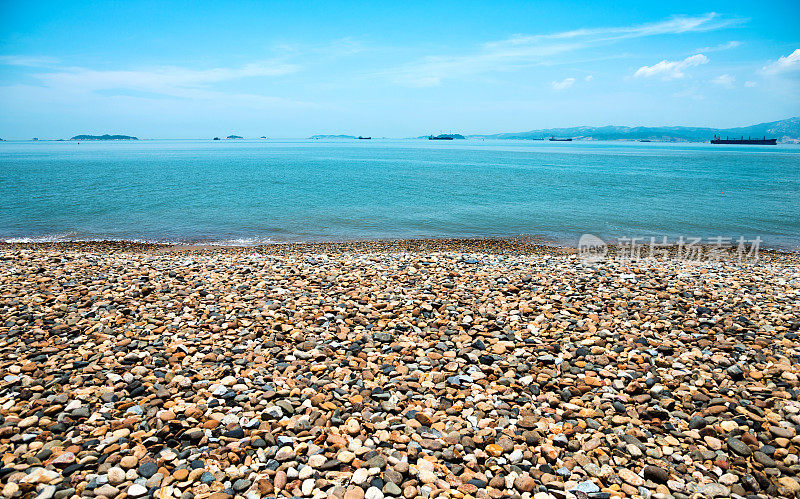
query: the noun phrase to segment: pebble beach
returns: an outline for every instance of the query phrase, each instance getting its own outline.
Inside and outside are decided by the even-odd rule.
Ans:
[[[2,244],[0,250],[0,477],[2,497],[49,499],[80,497],[180,499],[289,497],[336,498],[594,498],[797,497],[800,493],[800,389],[800,255],[765,251],[757,262],[656,260],[583,262],[573,250],[521,240],[420,240],[282,245],[248,248],[178,247],[116,243]]]

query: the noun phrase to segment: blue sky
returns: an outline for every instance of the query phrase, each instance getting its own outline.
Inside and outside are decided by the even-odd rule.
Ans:
[[[235,133],[243,136],[302,137],[318,132],[403,137],[441,131],[484,133],[579,125],[691,125],[721,127],[739,126],[800,115],[800,2],[466,2],[164,2],[16,2],[0,0],[0,138],[61,138],[80,133],[124,133],[145,137],[193,138]]]

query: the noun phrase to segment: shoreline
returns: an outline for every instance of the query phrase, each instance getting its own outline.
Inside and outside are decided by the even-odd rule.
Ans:
[[[435,238],[359,239],[329,241],[281,242],[274,242],[266,244],[242,245],[205,243],[163,243],[116,240],[24,242],[0,242],[0,249],[7,248],[81,250],[112,250],[167,252],[215,251],[219,252],[278,251],[303,252],[326,251],[330,252],[403,251],[441,251],[526,252],[569,252],[575,249],[541,237],[521,236],[514,237]]]
[[[561,256],[578,260],[587,257],[581,249],[540,238],[528,237],[483,237],[477,238],[443,238],[352,240],[317,242],[284,242],[254,245],[228,245],[183,243],[172,244],[110,240],[42,242],[0,242],[0,252],[64,252],[106,254],[112,255],[126,253],[160,255],[201,254],[212,256],[216,254],[247,255],[302,255],[325,254],[336,255],[355,254],[397,254],[408,253],[414,255],[446,253],[467,255],[471,254],[489,256]],[[754,254],[752,245],[744,247],[744,253],[737,252],[737,246],[722,248],[708,244],[698,244],[693,247],[701,256],[687,255],[687,250],[675,244],[666,245],[656,254],[648,254],[649,246],[644,244],[633,250],[629,247],[611,244],[604,247],[607,251],[604,257],[594,260],[589,259],[587,263],[621,262],[628,263],[689,262],[698,263],[720,261],[732,263],[754,263],[760,261],[784,261],[788,263],[800,262],[800,249],[756,248]],[[715,259],[706,258],[706,253],[716,252]]]
[[[542,236],[477,236],[475,237],[441,237],[368,239],[344,239],[317,241],[280,241],[252,244],[222,244],[211,242],[146,242],[135,240],[101,239],[95,240],[55,241],[0,241],[0,249],[9,248],[81,250],[112,250],[172,252],[211,251],[256,251],[269,252],[275,250],[281,251],[308,252],[319,251],[323,252],[408,251],[476,251],[483,252],[546,253],[560,254],[577,253],[578,243],[569,244]],[[800,255],[800,247],[792,248],[761,246],[757,251],[773,255]],[[666,247],[671,254],[675,254],[678,244],[670,242]],[[704,243],[695,246],[704,249],[716,247],[710,244]],[[621,250],[621,246],[617,244],[608,244],[607,248]],[[643,242],[639,247],[646,249],[649,245]]]

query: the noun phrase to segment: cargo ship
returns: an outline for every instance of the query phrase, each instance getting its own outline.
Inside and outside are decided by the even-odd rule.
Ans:
[[[368,137],[363,136],[359,136],[358,139],[361,140],[370,140],[371,138],[371,136],[366,136]]]
[[[552,135],[550,139],[549,137],[549,141],[564,141],[566,142],[574,140],[571,138],[556,138],[553,136]]]
[[[768,139],[765,137],[761,139],[754,139],[749,137],[746,139],[742,137],[738,139],[732,139],[727,137],[723,139],[719,136],[715,135],[714,138],[709,142],[712,144],[733,144],[756,145],[776,145],[778,139],[774,138]]]
[[[433,136],[435,135],[430,135],[428,136],[428,140],[454,140],[455,137],[451,135],[441,134],[442,135]]]

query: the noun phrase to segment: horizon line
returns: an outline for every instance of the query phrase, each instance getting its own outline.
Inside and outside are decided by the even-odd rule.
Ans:
[[[616,125],[612,124],[596,125],[579,125],[532,129],[520,131],[479,133],[449,132],[444,134],[449,135],[459,134],[468,137],[488,137],[496,135],[526,133],[548,130],[561,130],[577,128],[598,128],[609,127],[632,128],[702,128],[712,130],[724,130],[738,128],[744,128],[784,121],[800,119],[800,116],[791,116],[786,118],[740,126],[719,127],[688,125]],[[319,136],[327,136],[331,138],[339,136],[343,139],[352,137],[357,139],[358,135],[346,133],[314,133],[304,136],[268,137],[269,136],[249,137],[244,137],[233,139],[217,136],[205,137],[152,137],[144,138],[136,137],[136,140],[213,140],[218,137],[220,141],[225,140],[284,140],[288,139],[297,140],[304,140]],[[39,137],[25,138],[6,138],[0,137],[1,141],[78,141],[71,138],[43,138]],[[427,138],[431,133],[415,136],[370,136],[370,139],[386,139],[405,140]],[[103,134],[114,135],[126,135],[128,134],[103,132]],[[116,140],[123,141],[130,139],[109,139],[104,142]],[[76,135],[94,135],[89,133]],[[95,139],[83,139],[87,141],[92,141]]]

